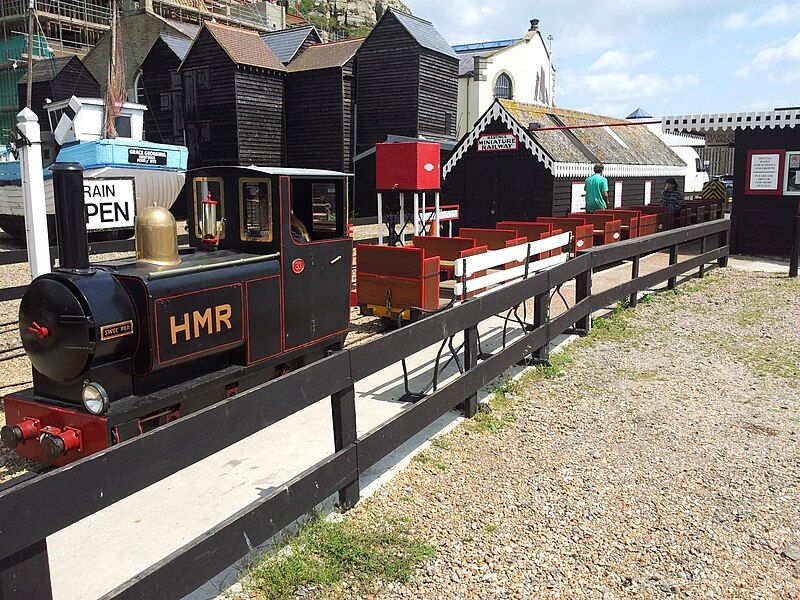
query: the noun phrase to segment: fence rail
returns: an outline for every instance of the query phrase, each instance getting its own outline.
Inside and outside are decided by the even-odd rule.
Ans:
[[[331,397],[335,452],[267,496],[256,501],[104,596],[105,600],[143,598],[164,600],[182,598],[337,491],[344,507],[352,506],[359,496],[359,475],[447,412],[461,405],[467,418],[477,413],[477,390],[524,359],[547,359],[547,344],[563,333],[575,330],[589,332],[592,310],[619,300],[636,299],[636,293],[666,280],[672,288],[678,275],[697,269],[701,277],[708,263],[727,264],[730,221],[719,220],[596,248],[553,268],[442,311],[358,347],[340,351],[320,361],[63,468],[35,477],[25,476],[0,492],[0,599],[5,600],[28,598],[50,598],[46,537],[327,397]],[[355,383],[417,352],[463,332],[465,372],[359,438],[356,433]],[[503,349],[479,359],[477,333],[479,323],[534,298],[534,323]],[[632,260],[632,280],[598,294],[592,294],[592,270],[625,260]],[[571,280],[576,280],[576,303],[556,318],[549,318],[550,291]],[[639,258],[662,250],[670,250],[670,266],[639,277]],[[700,254],[679,262],[679,245],[700,242]]]

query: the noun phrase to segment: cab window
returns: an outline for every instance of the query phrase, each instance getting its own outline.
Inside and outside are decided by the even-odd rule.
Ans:
[[[313,183],[312,188],[313,216],[312,227],[313,231],[319,233],[335,233],[337,228],[337,219],[336,184],[332,183]]]
[[[223,180],[220,178],[198,177],[193,179],[193,189],[195,233],[197,238],[203,238],[204,202],[209,201],[216,202],[214,210],[215,216],[215,220],[222,222],[224,214],[224,203]],[[224,227],[219,234],[220,239],[224,239]]]
[[[271,182],[269,179],[244,178],[240,180],[240,212],[241,216],[240,231],[241,240],[253,242],[269,242],[273,239]]]

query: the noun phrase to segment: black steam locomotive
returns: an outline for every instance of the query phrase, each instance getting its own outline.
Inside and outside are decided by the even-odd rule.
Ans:
[[[209,405],[321,357],[343,345],[349,326],[352,241],[347,235],[347,174],[328,171],[250,167],[203,168],[187,174],[188,230],[191,250],[179,253],[174,218],[164,209],[150,206],[136,217],[137,258],[89,265],[82,197],[82,174],[78,166],[58,166],[53,170],[61,267],[31,282],[20,305],[20,330],[23,346],[33,365],[33,389],[4,397],[6,424],[0,433],[4,444],[20,455],[61,466]]]

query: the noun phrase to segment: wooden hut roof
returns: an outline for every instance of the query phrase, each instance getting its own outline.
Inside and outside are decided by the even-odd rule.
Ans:
[[[214,38],[233,61],[238,64],[284,72],[287,70],[270,48],[264,43],[256,32],[232,27],[209,22],[205,22],[203,26],[209,31]]]
[[[159,38],[172,50],[179,60],[183,60],[190,49],[194,36],[188,37],[168,31],[164,31],[159,34]]]
[[[35,83],[50,81],[56,78],[66,65],[74,59],[82,65],[79,58],[74,56],[69,56],[42,60],[34,62],[32,68],[32,81]],[[20,79],[19,83],[27,83],[28,78],[27,73]]]
[[[603,162],[606,166],[605,175],[615,177],[674,176],[682,175],[686,165],[670,148],[645,126],[631,126],[628,121],[577,111],[497,99],[471,131],[461,141],[444,167],[445,176],[479,138],[490,123],[502,121],[518,139],[521,147],[525,147],[557,177],[586,176],[591,174],[594,163]],[[542,131],[537,129],[581,125],[601,125],[597,127]],[[620,127],[604,127],[604,125],[626,124]]]
[[[363,38],[359,38],[309,46],[305,52],[291,62],[288,67],[289,72],[295,72],[340,67],[344,66],[348,61],[352,59],[363,42]]]
[[[458,56],[451,47],[441,35],[431,22],[425,20],[415,16],[404,13],[393,8],[389,8],[384,16],[389,15],[393,16],[404,27],[420,46],[433,51],[458,60]]]
[[[261,40],[269,46],[281,62],[286,65],[296,58],[298,52],[306,41],[311,38],[317,43],[322,41],[316,29],[313,25],[305,25],[307,26],[298,27],[266,33],[261,35]]]

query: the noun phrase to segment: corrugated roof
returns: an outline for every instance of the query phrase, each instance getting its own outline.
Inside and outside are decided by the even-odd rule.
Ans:
[[[337,67],[342,67],[353,57],[363,42],[362,38],[309,46],[302,54],[291,62],[288,67],[289,72],[295,72]]]
[[[238,64],[251,66],[285,72],[286,68],[267,45],[263,42],[256,32],[205,21],[204,25],[233,61]]]
[[[163,40],[181,61],[184,59],[190,48],[193,41],[193,37],[189,37],[164,31],[160,33],[159,37]]]
[[[603,127],[552,131],[533,131],[528,133],[556,163],[585,163],[594,162],[595,157],[605,164],[683,166],[683,162],[673,151],[645,126],[624,126],[610,128],[613,134]],[[578,111],[522,103],[509,100],[499,100],[502,107],[525,129],[532,123],[538,123],[543,127],[573,126],[603,124],[630,124],[627,121]],[[590,152],[590,157],[583,151],[582,146]]]
[[[295,57],[298,51],[310,36],[317,42],[322,41],[313,25],[305,25],[307,26],[298,27],[267,33],[261,35],[261,40],[270,47],[279,60],[285,65],[291,62]]]
[[[514,39],[472,43],[451,46],[456,53],[482,51],[495,50],[507,47],[519,41],[517,37]]]
[[[419,18],[399,11],[390,7],[387,12],[394,16],[400,23],[422,47],[453,58],[457,59],[458,57],[451,47],[436,29],[431,22]]]
[[[75,56],[62,57],[42,60],[34,62],[32,68],[32,80],[34,83],[50,81],[54,79],[61,71]],[[20,83],[27,83],[27,73],[20,79]]]

